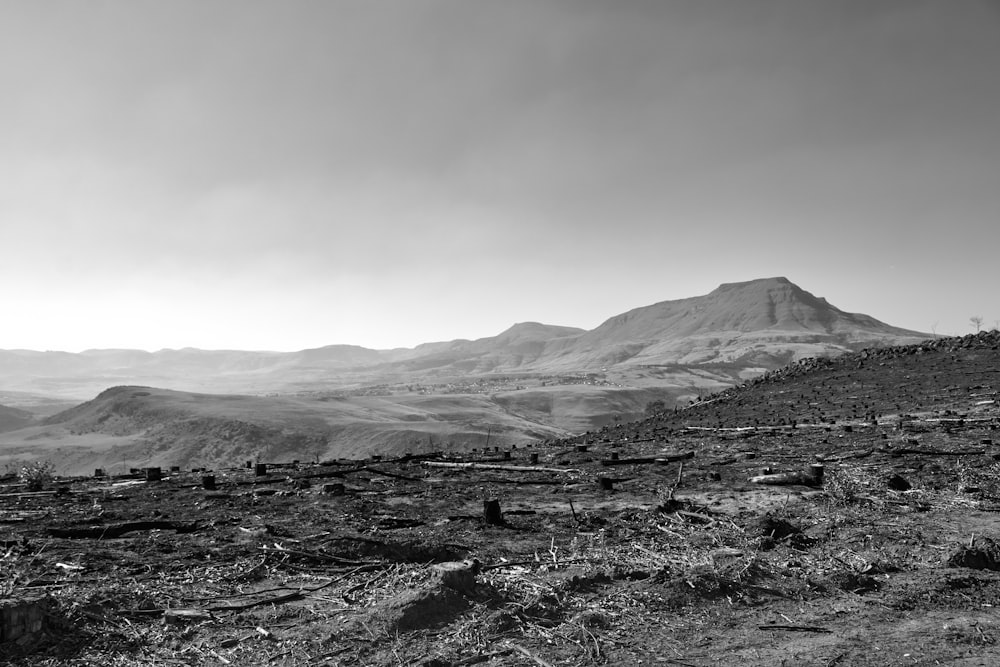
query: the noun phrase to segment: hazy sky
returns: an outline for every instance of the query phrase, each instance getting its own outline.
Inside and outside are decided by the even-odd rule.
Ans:
[[[974,314],[991,326],[1000,320],[1000,5],[994,0],[160,0],[0,0],[0,348],[50,349],[185,347],[291,350],[343,342],[381,348],[491,335],[526,320],[588,328],[633,307],[708,293],[720,283],[782,275],[840,308],[920,331],[968,334]]]

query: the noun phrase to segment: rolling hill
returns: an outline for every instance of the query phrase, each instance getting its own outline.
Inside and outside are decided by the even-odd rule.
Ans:
[[[567,435],[568,431],[523,417],[483,395],[334,396],[265,396],[202,394],[136,386],[111,387],[93,399],[18,430],[0,433],[0,464],[27,459],[52,459],[61,474],[81,474],[101,468],[118,472],[137,466],[232,467],[251,459],[263,461],[320,460],[331,458],[362,458],[375,453],[468,450],[475,447],[510,446]]]
[[[845,312],[782,278],[770,278],[722,285],[708,295],[658,303],[616,315],[591,331],[531,322],[517,324],[496,336],[479,339],[428,343],[409,349],[376,350],[350,345],[335,345],[289,353],[187,349],[152,352],[133,350],[90,350],[79,353],[0,350],[0,388],[85,399],[115,385],[145,385],[197,392],[252,393],[308,391],[314,389],[350,389],[376,384],[465,378],[471,375],[608,372],[628,375],[641,366],[716,367],[727,364],[760,373],[803,357],[836,355],[863,347],[911,343],[931,336],[894,327],[866,315]]]
[[[837,356],[862,349],[918,343],[930,336],[890,326],[871,317],[843,311],[780,277],[722,285],[707,295],[658,303],[616,315],[590,331],[533,322],[518,323],[494,337],[429,343],[410,349],[376,350],[350,345],[335,345],[289,353],[218,350],[91,350],[77,354],[0,349],[0,391],[0,396],[31,396],[38,406],[0,412],[0,463],[25,458],[58,458],[66,471],[132,465],[224,465],[252,458],[277,459],[366,456],[370,453],[460,449],[563,437],[641,418],[654,400],[674,408],[802,359]],[[57,415],[37,395],[87,401]]]
[[[27,426],[35,421],[35,415],[29,411],[2,405],[0,405],[0,432],[16,430]]]

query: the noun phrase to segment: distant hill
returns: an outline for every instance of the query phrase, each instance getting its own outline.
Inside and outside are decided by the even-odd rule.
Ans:
[[[133,465],[234,465],[246,460],[365,456],[374,452],[397,453],[507,445],[568,436],[641,418],[652,403],[673,408],[806,358],[834,358],[860,349],[913,344],[931,337],[891,326],[869,316],[843,311],[780,277],[722,285],[707,295],[658,303],[616,315],[592,330],[524,321],[491,338],[426,343],[411,349],[375,350],[353,345],[334,345],[288,353],[226,350],[89,350],[79,354],[0,349],[0,401],[16,399],[19,409],[0,409],[0,463],[25,458],[56,458],[64,470]],[[70,399],[86,402],[54,415]]]
[[[0,463],[35,458],[53,460],[61,473],[84,473],[100,467],[118,472],[127,467],[165,466],[234,467],[250,460],[281,462],[335,458],[362,458],[374,453],[393,453],[465,450],[489,445],[505,447],[569,435],[569,431],[532,420],[483,395],[334,396],[263,396],[203,394],[134,386],[111,387],[93,399],[39,421],[33,421],[18,430],[0,434]],[[650,400],[643,392],[633,392],[636,403]]]
[[[27,426],[35,422],[35,415],[28,411],[16,408],[0,405],[0,432],[13,431]]]
[[[132,350],[89,350],[78,354],[0,349],[0,389],[29,390],[56,396],[88,398],[113,385],[147,385],[188,391],[253,393],[306,391],[315,388],[352,388],[387,382],[408,382],[476,375],[520,373],[631,372],[632,367],[661,365],[708,366],[724,364],[760,372],[802,357],[834,355],[868,346],[906,344],[931,337],[926,334],[893,327],[870,316],[846,312],[813,295],[782,277],[722,285],[708,295],[658,303],[616,315],[591,331],[525,321],[493,337],[423,344],[411,349],[375,350],[353,345],[335,345],[289,353],[251,351],[182,349],[151,352]]]

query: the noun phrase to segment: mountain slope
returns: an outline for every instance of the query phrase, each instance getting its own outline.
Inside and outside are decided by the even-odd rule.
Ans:
[[[569,431],[522,416],[485,394],[378,396],[265,396],[202,394],[136,386],[111,387],[93,399],[21,429],[0,434],[0,463],[27,458],[56,459],[59,472],[77,474],[98,468],[120,471],[124,467],[149,465],[224,468],[242,465],[245,460],[281,461],[363,457],[373,453],[395,453],[469,449],[487,443],[506,446],[570,435]],[[636,391],[631,403],[642,404],[652,392]]]
[[[928,338],[926,334],[893,327],[866,315],[844,312],[781,277],[722,285],[708,295],[660,303],[632,310],[611,318],[596,328],[573,339],[553,343],[547,351],[548,360],[543,366],[549,369],[606,367],[621,364],[627,365],[734,363],[773,368],[798,358],[836,354],[863,346],[911,343]]]
[[[822,431],[843,430],[846,423],[855,429],[890,424],[900,431],[917,432],[932,425],[947,430],[949,423],[980,423],[994,430],[1000,425],[1000,382],[995,371],[1000,365],[1000,330],[926,341],[910,345],[866,349],[831,358],[810,359],[775,370],[738,385],[702,397],[689,406],[676,410],[666,410],[653,417],[603,429],[602,436],[614,441],[643,439],[683,429],[722,429],[738,439],[740,431],[780,429],[789,433]]]

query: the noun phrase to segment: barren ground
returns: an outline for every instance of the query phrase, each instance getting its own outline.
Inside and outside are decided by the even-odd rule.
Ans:
[[[40,493],[29,493],[13,478],[0,487],[0,522],[4,530],[0,564],[5,602],[35,601],[46,613],[46,629],[38,636],[0,643],[0,656],[18,665],[587,665],[990,665],[1000,663],[1000,449],[997,445],[1000,334],[985,335],[798,365],[680,411],[562,441],[502,452],[274,467],[263,477],[245,468],[214,471],[217,490],[202,489],[202,472],[178,472],[154,482],[136,478],[54,480]],[[764,485],[748,481],[764,472],[802,472],[818,461],[825,467],[821,484]],[[492,525],[484,516],[484,500],[499,500],[504,520]],[[443,467],[435,464],[472,462],[522,468]],[[677,462],[627,461],[688,453],[694,456]]]

